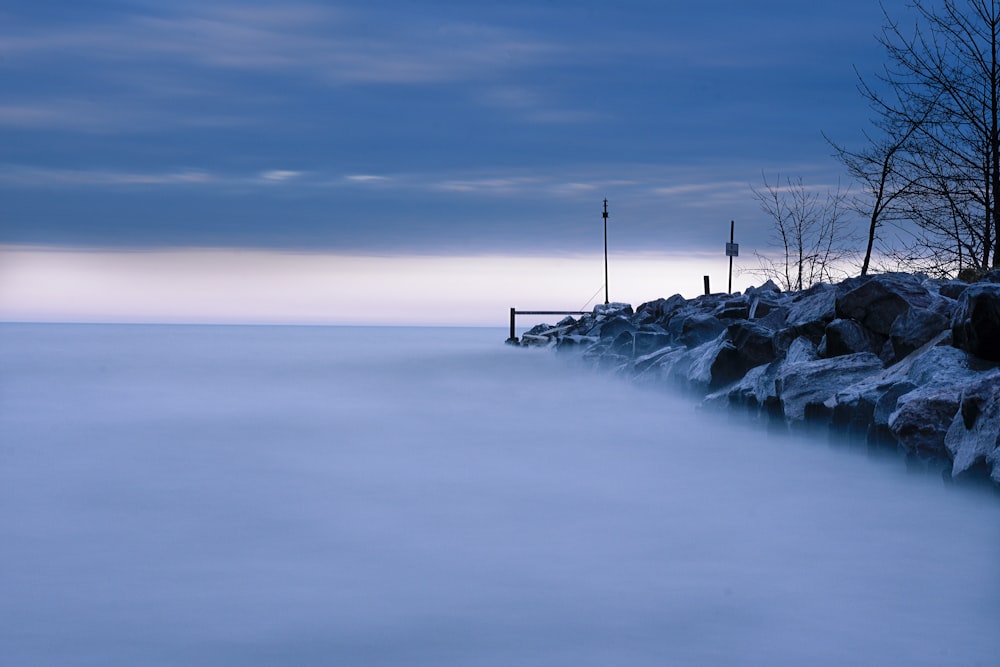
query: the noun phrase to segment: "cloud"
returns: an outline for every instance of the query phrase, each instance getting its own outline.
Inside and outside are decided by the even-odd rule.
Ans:
[[[594,122],[603,118],[602,114],[583,109],[569,108],[555,100],[551,92],[520,86],[505,85],[488,88],[475,97],[476,102],[483,106],[504,111],[521,122],[540,124],[573,124]]]
[[[43,130],[54,129],[99,135],[106,134],[135,133],[172,128],[231,128],[248,125],[252,122],[247,116],[209,111],[201,107],[196,113],[173,111],[155,98],[141,94],[107,95],[98,100],[61,96],[36,95],[31,98],[0,104],[0,128],[12,128],[20,130]]]
[[[65,186],[69,187],[90,186],[124,187],[129,186],[165,186],[218,184],[226,180],[219,175],[197,169],[160,172],[146,172],[101,170],[97,169],[83,170],[25,167],[13,165],[0,166],[0,185],[28,187],[44,187]]]
[[[511,176],[500,176],[487,178],[452,180],[446,180],[430,186],[435,189],[447,192],[470,193],[507,194],[523,192],[527,189],[535,189],[543,180],[537,177]]]
[[[340,11],[321,5],[295,5],[283,7],[179,3],[160,13],[132,13],[121,18],[66,25],[20,27],[17,34],[0,32],[0,53],[15,62],[68,59],[124,65],[154,59],[205,67],[270,72],[294,72],[332,83],[421,83],[478,79],[486,72],[534,64],[562,50],[554,44],[512,30],[483,24],[440,20],[432,16],[392,15]]]
[[[260,173],[260,178],[267,182],[278,183],[295,179],[302,175],[302,172],[290,170],[269,170]]]
[[[461,21],[400,8],[393,12],[336,9],[322,4],[299,4],[277,7],[255,4],[177,2],[155,7],[144,5],[125,13],[96,12],[66,20],[33,21],[25,17],[0,24],[0,61],[21,85],[8,85],[0,109],[0,127],[34,130],[53,129],[92,133],[115,133],[184,128],[272,125],[276,108],[300,112],[302,101],[345,86],[446,86],[450,84],[489,84],[523,71],[568,58],[569,46],[533,36],[521,29]],[[570,123],[588,120],[587,114],[549,104],[537,104],[519,111],[518,120],[539,123]],[[293,95],[274,94],[276,78],[295,88]],[[62,85],[67,78],[74,79],[74,86]]]
[[[344,175],[344,179],[353,183],[384,183],[390,180],[388,177],[379,175],[363,174]]]

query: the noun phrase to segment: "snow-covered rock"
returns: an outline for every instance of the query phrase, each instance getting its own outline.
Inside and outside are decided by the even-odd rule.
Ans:
[[[1000,272],[993,272],[974,286],[901,273],[850,279],[837,285],[820,284],[798,293],[783,293],[770,283],[738,295],[710,294],[687,300],[678,295],[633,307],[622,303],[600,305],[577,319],[566,317],[555,326],[539,325],[522,336],[522,345],[554,345],[555,349],[575,351],[596,365],[649,383],[668,382],[702,394],[710,402],[744,406],[787,422],[812,421],[880,443],[889,443],[917,456],[949,459],[955,476],[985,466],[1000,485],[1000,397]]]
[[[974,383],[964,387],[959,400],[959,407],[945,435],[945,444],[953,460],[952,475],[957,476],[977,465],[985,465],[992,468],[993,479],[1000,484],[1000,468],[997,464],[1000,457],[1000,377],[1000,371],[995,370]]]

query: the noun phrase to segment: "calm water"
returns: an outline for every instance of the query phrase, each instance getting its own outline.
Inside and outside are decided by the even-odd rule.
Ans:
[[[996,664],[1000,643],[1000,500],[986,492],[948,487],[932,475],[909,475],[898,461],[873,460],[856,449],[772,434],[695,409],[689,402],[594,374],[550,352],[507,348],[504,330],[227,327],[0,325],[0,663],[7,665],[953,665]]]

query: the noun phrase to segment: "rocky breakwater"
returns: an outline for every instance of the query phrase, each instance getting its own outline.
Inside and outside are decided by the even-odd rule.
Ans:
[[[686,299],[679,295],[642,304],[636,308],[624,303],[603,304],[578,319],[568,317],[554,325],[538,325],[511,342],[525,346],[543,345],[578,352],[585,359],[643,382],[670,383],[698,392],[708,403],[738,405],[775,420],[822,426],[865,438],[869,443],[894,446],[917,460],[948,461],[952,477],[988,476],[1000,485],[1000,273],[994,271],[976,283],[935,280],[923,276],[898,273],[852,278],[836,285],[820,284],[800,292],[781,292],[771,281],[740,294],[715,294]]]

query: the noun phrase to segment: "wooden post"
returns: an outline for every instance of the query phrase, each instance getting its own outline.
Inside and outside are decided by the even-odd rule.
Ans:
[[[705,295],[709,295],[710,293],[710,280],[708,275],[704,275],[704,291]]]
[[[519,340],[516,338],[515,329],[516,311],[514,307],[510,307],[510,334],[507,343],[515,343]]]
[[[729,256],[729,274],[728,293],[732,295],[732,281],[733,259],[733,254],[728,252]],[[732,246],[734,239],[734,221],[731,221],[731,225],[730,246]]]

